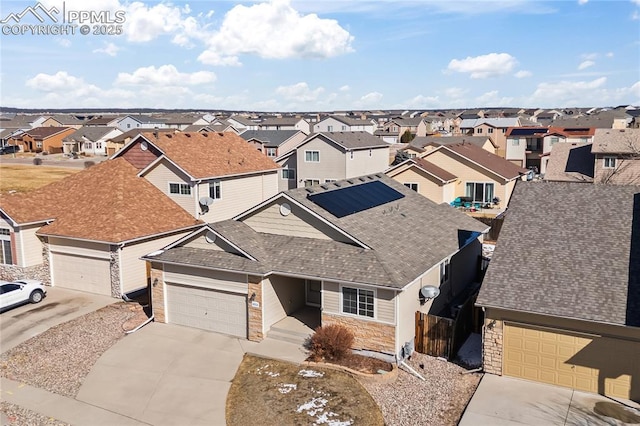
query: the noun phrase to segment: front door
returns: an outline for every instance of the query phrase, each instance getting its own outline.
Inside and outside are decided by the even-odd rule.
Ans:
[[[322,306],[321,305],[321,282],[313,280],[306,280],[306,305],[318,307]]]

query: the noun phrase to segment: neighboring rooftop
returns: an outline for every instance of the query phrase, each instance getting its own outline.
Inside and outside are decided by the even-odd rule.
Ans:
[[[592,183],[594,179],[594,173],[595,157],[591,152],[591,143],[556,143],[551,150],[544,177],[545,181],[572,182],[583,182]]]
[[[268,147],[277,147],[288,140],[293,136],[301,132],[298,130],[247,130],[238,135],[246,141],[256,140]]]
[[[634,154],[640,156],[640,129],[596,129],[594,136],[593,143],[592,152],[596,154]]]

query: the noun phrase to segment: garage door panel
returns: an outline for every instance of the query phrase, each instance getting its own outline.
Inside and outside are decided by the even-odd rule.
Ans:
[[[246,295],[232,293],[168,283],[166,287],[168,320],[171,323],[223,333],[245,338],[247,334],[247,318]]]
[[[111,287],[110,264],[108,259],[103,259],[81,256],[73,254],[52,252],[51,257],[53,280],[54,285],[58,287],[88,292],[105,295],[111,295]]]
[[[532,326],[505,324],[504,331],[503,366],[503,374],[595,393],[602,392],[609,396],[631,399],[638,399],[639,395],[632,395],[632,378],[635,374],[640,378],[640,343],[621,339],[594,336],[593,338],[560,330],[536,328]],[[604,389],[599,389],[599,382],[604,385]],[[532,341],[521,342],[523,337]]]

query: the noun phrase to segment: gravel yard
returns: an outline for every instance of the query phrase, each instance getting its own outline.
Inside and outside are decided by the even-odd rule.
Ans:
[[[458,365],[416,352],[406,363],[428,380],[423,381],[412,374],[401,368],[395,381],[389,383],[361,380],[364,386],[381,408],[386,424],[390,426],[411,425],[422,425],[443,426],[456,425],[480,381],[482,373],[475,373],[463,374],[466,370]]]
[[[139,305],[118,302],[53,328],[0,355],[0,375],[13,380],[18,381],[58,394],[74,398],[79,390],[84,379],[100,356],[109,348],[124,336],[124,330],[134,328],[131,322],[141,323],[147,318]]]
[[[34,412],[15,405],[0,401],[0,412],[4,413],[8,422],[7,425],[32,426],[70,426],[69,424],[57,421],[57,420]]]

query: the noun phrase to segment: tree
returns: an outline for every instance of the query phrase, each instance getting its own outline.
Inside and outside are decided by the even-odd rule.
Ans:
[[[409,143],[415,138],[415,134],[412,134],[408,128],[402,135],[400,141],[402,143],[407,144],[405,143]]]
[[[404,150],[400,150],[396,152],[394,160],[391,165],[394,166],[401,163],[406,160],[410,158],[409,154],[405,151]]]

